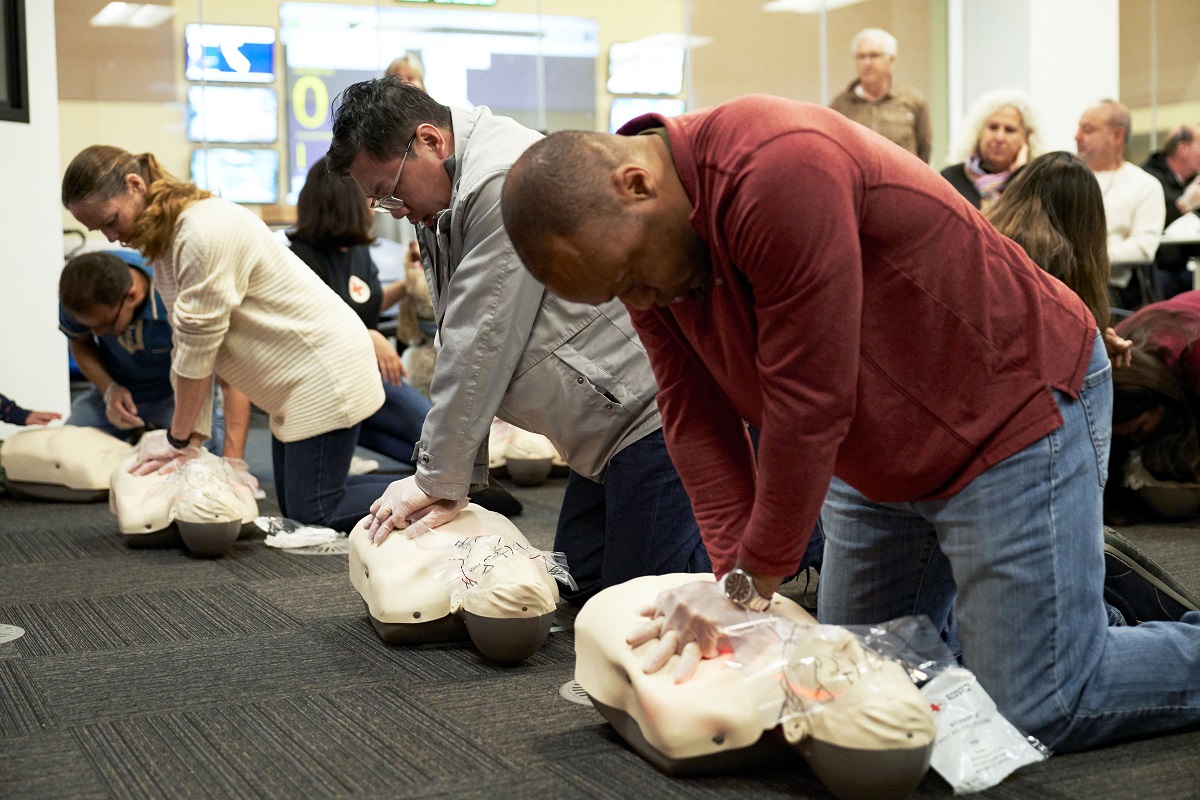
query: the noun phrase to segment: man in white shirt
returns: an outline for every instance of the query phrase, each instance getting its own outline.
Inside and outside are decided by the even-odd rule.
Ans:
[[[1124,159],[1124,152],[1131,130],[1130,114],[1127,106],[1107,98],[1087,109],[1081,117],[1075,138],[1078,155],[1094,172],[1102,192],[1108,231],[1108,254],[1111,262],[1110,291],[1114,305],[1123,308],[1134,308],[1153,300],[1150,280],[1132,280],[1136,268],[1144,276],[1151,275],[1148,266],[1154,259],[1164,225],[1165,203],[1161,184],[1142,169]]]

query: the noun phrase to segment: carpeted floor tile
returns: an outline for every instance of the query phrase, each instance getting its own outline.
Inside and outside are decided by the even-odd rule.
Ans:
[[[42,734],[0,739],[0,798],[11,800],[110,800],[114,797],[77,743],[71,732],[66,730],[56,730]]]
[[[143,592],[42,603],[0,607],[0,617],[25,629],[26,635],[14,642],[22,654],[30,657],[106,650],[141,645],[281,630],[298,625],[291,617],[270,606],[246,587],[233,584],[154,592]]]

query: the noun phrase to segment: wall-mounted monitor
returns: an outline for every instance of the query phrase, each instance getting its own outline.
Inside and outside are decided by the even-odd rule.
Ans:
[[[684,48],[676,44],[634,41],[626,43],[613,43],[609,49],[609,67],[607,89],[611,94],[679,94],[683,87]]]
[[[259,87],[205,86],[188,86],[188,110],[187,133],[189,141],[198,142],[204,141],[226,143],[272,143],[278,139],[278,96],[275,88]]]
[[[269,27],[190,23],[185,26],[185,77],[189,80],[268,83],[274,80],[275,29]]]
[[[278,151],[266,149],[199,148],[193,151],[191,159],[191,180],[198,186],[235,203],[278,203],[280,159]]]
[[[614,133],[629,120],[646,113],[657,113],[665,117],[671,117],[683,113],[685,109],[685,103],[683,99],[665,98],[632,98],[622,97],[611,100],[609,132]]]

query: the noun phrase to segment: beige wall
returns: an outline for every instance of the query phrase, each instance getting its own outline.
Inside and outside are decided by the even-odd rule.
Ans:
[[[178,175],[187,176],[193,143],[188,142],[184,128],[186,114],[182,46],[184,25],[199,21],[202,6],[204,22],[279,27],[279,0],[176,0],[176,17],[162,28],[173,31],[170,40],[173,52],[169,57],[157,59],[139,58],[120,71],[120,82],[141,84],[170,87],[169,99],[133,101],[123,100],[65,99],[59,104],[63,133],[60,148],[63,166],[78,152],[93,143],[115,144],[135,152],[153,151],[166,168]],[[599,124],[608,119],[610,96],[605,90],[607,75],[606,54],[610,43],[627,41],[662,32],[681,32],[684,18],[684,0],[603,0],[585,3],[574,0],[499,0],[493,7],[472,7],[468,10],[513,13],[536,13],[539,7],[545,15],[585,16],[598,22],[600,37],[596,74],[596,118]],[[103,0],[57,0],[63,25],[87,33],[87,19],[105,4]],[[286,165],[284,133],[286,108],[282,64],[282,48],[277,48],[277,81],[273,84],[280,94],[280,140],[274,145]],[[347,5],[373,5],[367,0],[322,0]],[[79,226],[64,210],[63,227]],[[70,52],[59,52],[59,62],[77,57]],[[379,4],[385,8],[401,8],[405,5],[392,2]],[[72,41],[87,41],[86,34],[71,34]],[[146,35],[161,48],[161,35]],[[266,208],[264,215],[273,218],[280,212]],[[108,61],[101,61],[98,70],[112,69]],[[121,89],[118,96],[128,96],[129,89]],[[68,96],[79,97],[81,92],[74,89]]]
[[[64,164],[83,147],[100,141],[155,153],[169,170],[186,176],[192,144],[186,141],[182,44],[184,24],[198,20],[201,7],[207,22],[278,26],[280,0],[176,0],[176,17],[158,32],[145,34],[144,42],[116,44],[86,26],[86,21],[105,0],[56,0],[62,42],[70,49],[59,51],[59,65],[76,64],[62,71],[70,86],[60,106],[61,136],[60,153]],[[608,45],[664,32],[684,32],[686,7],[691,9],[691,34],[712,39],[693,53],[694,107],[709,105],[749,92],[765,92],[815,102],[822,98],[818,15],[764,12],[760,0],[639,0],[497,0],[496,6],[471,10],[589,17],[600,24],[600,53],[596,73],[596,125],[606,122],[611,98],[605,89]],[[928,95],[935,129],[934,155],[946,152],[945,0],[866,0],[828,13],[828,97],[838,94],[854,76],[848,41],[860,27],[884,27],[897,36],[900,49],[896,80]],[[1152,124],[1162,132],[1179,121],[1200,121],[1200,60],[1191,55],[1200,36],[1200,3],[1195,0],[1157,0],[1159,107]],[[1151,0],[1121,0],[1121,96],[1134,108],[1135,142],[1133,156],[1139,159],[1148,143],[1150,84],[1149,41]],[[280,131],[286,130],[283,77],[274,84],[281,96]],[[406,8],[406,3],[379,0],[379,8]],[[133,87],[143,87],[145,100],[128,99]],[[350,5],[372,5],[369,0],[325,0]],[[115,99],[82,99],[105,90]],[[1090,98],[1063,98],[1081,108]],[[84,56],[92,59],[87,71],[77,65]],[[274,147],[286,157],[282,138]],[[967,58],[988,58],[986,54],[968,53]],[[75,225],[64,212],[63,225]]]

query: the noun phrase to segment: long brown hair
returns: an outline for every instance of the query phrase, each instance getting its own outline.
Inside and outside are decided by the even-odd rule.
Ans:
[[[287,234],[288,239],[304,241],[320,251],[369,244],[375,240],[371,234],[372,214],[368,207],[366,198],[355,184],[346,177],[329,174],[326,159],[322,157],[312,164],[298,198],[296,228]]]
[[[1102,331],[1109,326],[1110,310],[1107,290],[1110,267],[1107,251],[1107,231],[1102,194],[1093,173],[1081,159],[1069,152],[1055,151],[1035,158],[1010,181],[1001,198],[985,214],[999,231],[1022,246],[1033,261],[1065,284],[1083,300]]]
[[[137,174],[148,186],[144,209],[138,218],[135,230],[127,243],[141,251],[148,262],[156,260],[169,248],[179,214],[192,203],[213,196],[210,192],[178,179],[165,170],[152,153],[132,154],[119,147],[93,144],[74,157],[66,170],[62,183],[62,202],[64,206],[95,199],[104,200],[127,192],[126,175]]]
[[[1130,365],[1113,371],[1113,425],[1129,421],[1161,407],[1163,411],[1159,424],[1141,443],[1143,465],[1159,480],[1194,482],[1200,477],[1200,439],[1196,417],[1197,399],[1191,391],[1192,382],[1184,377],[1191,359],[1190,350],[1200,338],[1200,318],[1189,312],[1158,307],[1154,304],[1141,310],[1119,326],[1119,334],[1133,341]]]

